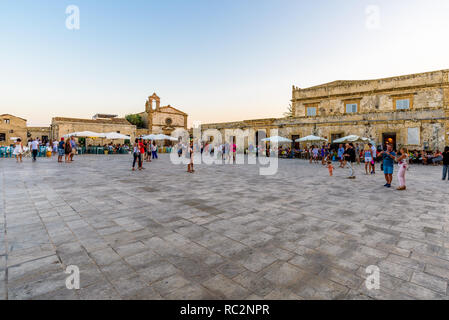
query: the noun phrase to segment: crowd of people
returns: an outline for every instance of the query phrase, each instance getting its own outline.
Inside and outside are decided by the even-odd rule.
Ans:
[[[286,149],[280,148],[279,151],[280,155],[287,153],[305,153],[310,163],[317,163],[321,162],[329,171],[329,175],[333,176],[334,167],[333,162],[339,161],[339,168],[349,168],[349,174],[348,179],[355,179],[354,163],[364,163],[365,175],[376,174],[376,162],[381,162],[381,169],[384,173],[386,182],[384,186],[391,189],[395,162],[399,167],[397,176],[399,183],[397,190],[401,191],[406,190],[406,186],[405,175],[410,163],[420,163],[424,165],[432,163],[434,165],[441,163],[443,166],[443,171],[442,180],[449,179],[449,147],[445,148],[444,152],[437,151],[433,153],[424,151],[420,152],[416,151],[410,151],[403,147],[400,148],[398,153],[394,152],[392,144],[386,144],[385,149],[376,148],[373,144],[369,143],[365,144],[358,144],[348,143],[344,145],[333,146],[329,144],[324,144],[320,147],[315,144],[303,150],[298,150],[294,151],[287,147]]]
[[[280,147],[277,151],[279,156],[285,156],[293,158],[296,154],[306,155],[310,163],[320,163],[327,168],[330,176],[333,176],[334,162],[339,162],[338,168],[349,168],[349,179],[355,179],[354,163],[364,163],[365,175],[376,174],[376,162],[381,162],[381,169],[384,173],[386,182],[384,187],[391,188],[395,163],[399,165],[398,176],[399,186],[396,190],[406,190],[405,175],[410,164],[437,165],[441,163],[443,167],[442,180],[449,179],[449,147],[445,147],[444,152],[438,150],[434,152],[422,151],[410,151],[403,147],[396,154],[392,144],[386,144],[385,149],[377,148],[372,143],[362,144],[355,144],[351,143],[335,145],[325,143],[321,146],[315,145],[301,149],[295,149]],[[44,146],[48,157],[57,154],[59,163],[68,163],[73,162],[74,157],[77,153],[77,143],[74,137],[66,139],[52,140],[43,143],[37,138],[29,140],[26,148],[20,138],[16,140],[13,152],[17,162],[22,163],[25,152],[30,152],[34,163],[37,159],[38,154]],[[215,155],[226,162],[235,162],[237,148],[235,143],[225,143],[218,145],[200,142],[196,146],[191,139],[187,145],[180,142],[176,145],[178,157],[189,155],[190,161],[186,171],[193,174],[193,155],[195,150],[202,153],[207,152]],[[136,163],[138,170],[144,170],[143,162],[150,162],[158,157],[158,148],[155,141],[149,141],[137,138],[132,146],[133,158],[132,170],[136,171]],[[129,149],[126,145],[115,145],[111,143],[105,147],[111,152],[117,152],[122,148]],[[250,146],[245,153],[262,152],[262,148]],[[266,151],[269,157],[269,147]]]

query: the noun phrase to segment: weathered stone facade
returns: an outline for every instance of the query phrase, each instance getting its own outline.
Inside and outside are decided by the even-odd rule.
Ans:
[[[146,100],[145,111],[139,114],[144,121],[145,125],[144,129],[138,129],[124,118],[118,118],[114,115],[97,114],[91,119],[84,119],[57,117],[53,118],[50,127],[27,127],[27,120],[12,115],[6,114],[0,116],[0,145],[9,145],[13,143],[10,137],[18,137],[25,141],[29,138],[34,138],[38,137],[42,141],[53,139],[59,140],[63,136],[69,133],[84,131],[90,131],[102,133],[117,132],[122,134],[129,135],[132,141],[137,136],[153,133],[162,133],[170,135],[172,131],[178,128],[182,128],[187,129],[187,114],[169,105],[162,107],[160,105],[160,99],[155,93]],[[107,143],[111,141],[106,139],[101,139],[101,143]],[[153,108],[153,102],[155,102],[155,108]],[[125,141],[117,141],[122,144]]]
[[[177,128],[182,128],[187,129],[187,121],[188,115],[185,113],[169,105],[161,107],[160,104],[160,98],[154,92],[153,95],[148,98],[145,104],[145,112],[139,113],[143,120],[144,121],[145,129],[149,131],[144,133],[153,133],[157,134],[161,133],[169,135]]]
[[[406,146],[412,149],[442,149],[445,145],[449,145],[448,135],[449,129],[449,70],[438,71],[374,80],[348,81],[338,81],[303,89],[293,86],[292,95],[293,117],[277,119],[247,120],[238,122],[202,125],[203,130],[211,128],[220,129],[233,128],[263,130],[269,135],[270,129],[279,129],[279,135],[294,139],[312,134],[323,136],[332,141],[339,137],[353,134],[371,138],[378,144],[383,144],[388,139],[392,139],[397,146]]]
[[[8,146],[14,143],[10,138],[20,138],[23,142],[27,142],[27,120],[19,117],[8,114],[2,114],[0,117],[0,146]]]
[[[51,130],[51,139],[59,139],[63,136],[69,133],[84,131],[90,131],[102,133],[115,132],[131,136],[131,140],[136,137],[136,126],[132,125],[125,119],[121,118],[99,119],[83,119],[69,118],[57,117],[52,119]]]

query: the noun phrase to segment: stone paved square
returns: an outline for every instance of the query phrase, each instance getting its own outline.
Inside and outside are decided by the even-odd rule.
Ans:
[[[300,160],[280,159],[277,175],[261,176],[256,165],[197,165],[195,174],[187,174],[185,166],[173,165],[163,153],[159,159],[148,164],[143,172],[131,172],[131,156],[78,156],[72,164],[58,164],[55,159],[40,159],[34,164],[28,159],[20,166],[12,159],[0,159],[0,299],[318,299],[447,299],[449,274],[449,182],[440,180],[441,167],[413,165],[407,173],[407,192],[383,188],[384,178],[378,167],[376,176],[365,176],[362,166],[358,166],[356,180],[346,180],[347,169],[336,169],[334,177],[329,177],[327,168]],[[80,268],[81,290],[67,290],[65,270],[71,264]],[[365,286],[366,268],[372,265],[380,268],[380,290],[370,290]]]

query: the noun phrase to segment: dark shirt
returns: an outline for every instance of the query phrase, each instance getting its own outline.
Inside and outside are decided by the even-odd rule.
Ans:
[[[443,152],[443,165],[449,165],[449,152]]]
[[[345,153],[346,154],[345,159],[347,161],[351,162],[355,162],[356,158],[356,154],[354,148],[348,148]]]

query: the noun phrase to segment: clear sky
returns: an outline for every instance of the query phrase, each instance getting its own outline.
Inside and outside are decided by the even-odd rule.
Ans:
[[[146,98],[154,92],[160,96],[162,105],[170,104],[189,114],[189,124],[196,120],[204,123],[275,117],[280,117],[288,107],[292,85],[306,87],[335,80],[367,79],[443,69],[449,68],[449,0],[317,0],[311,1],[289,0],[97,0],[0,0],[0,113],[10,113],[26,118],[31,125],[46,125],[55,116],[82,117],[90,118],[96,113],[114,113],[121,115],[143,111]],[[66,29],[67,5],[77,5],[80,11],[80,30]]]

